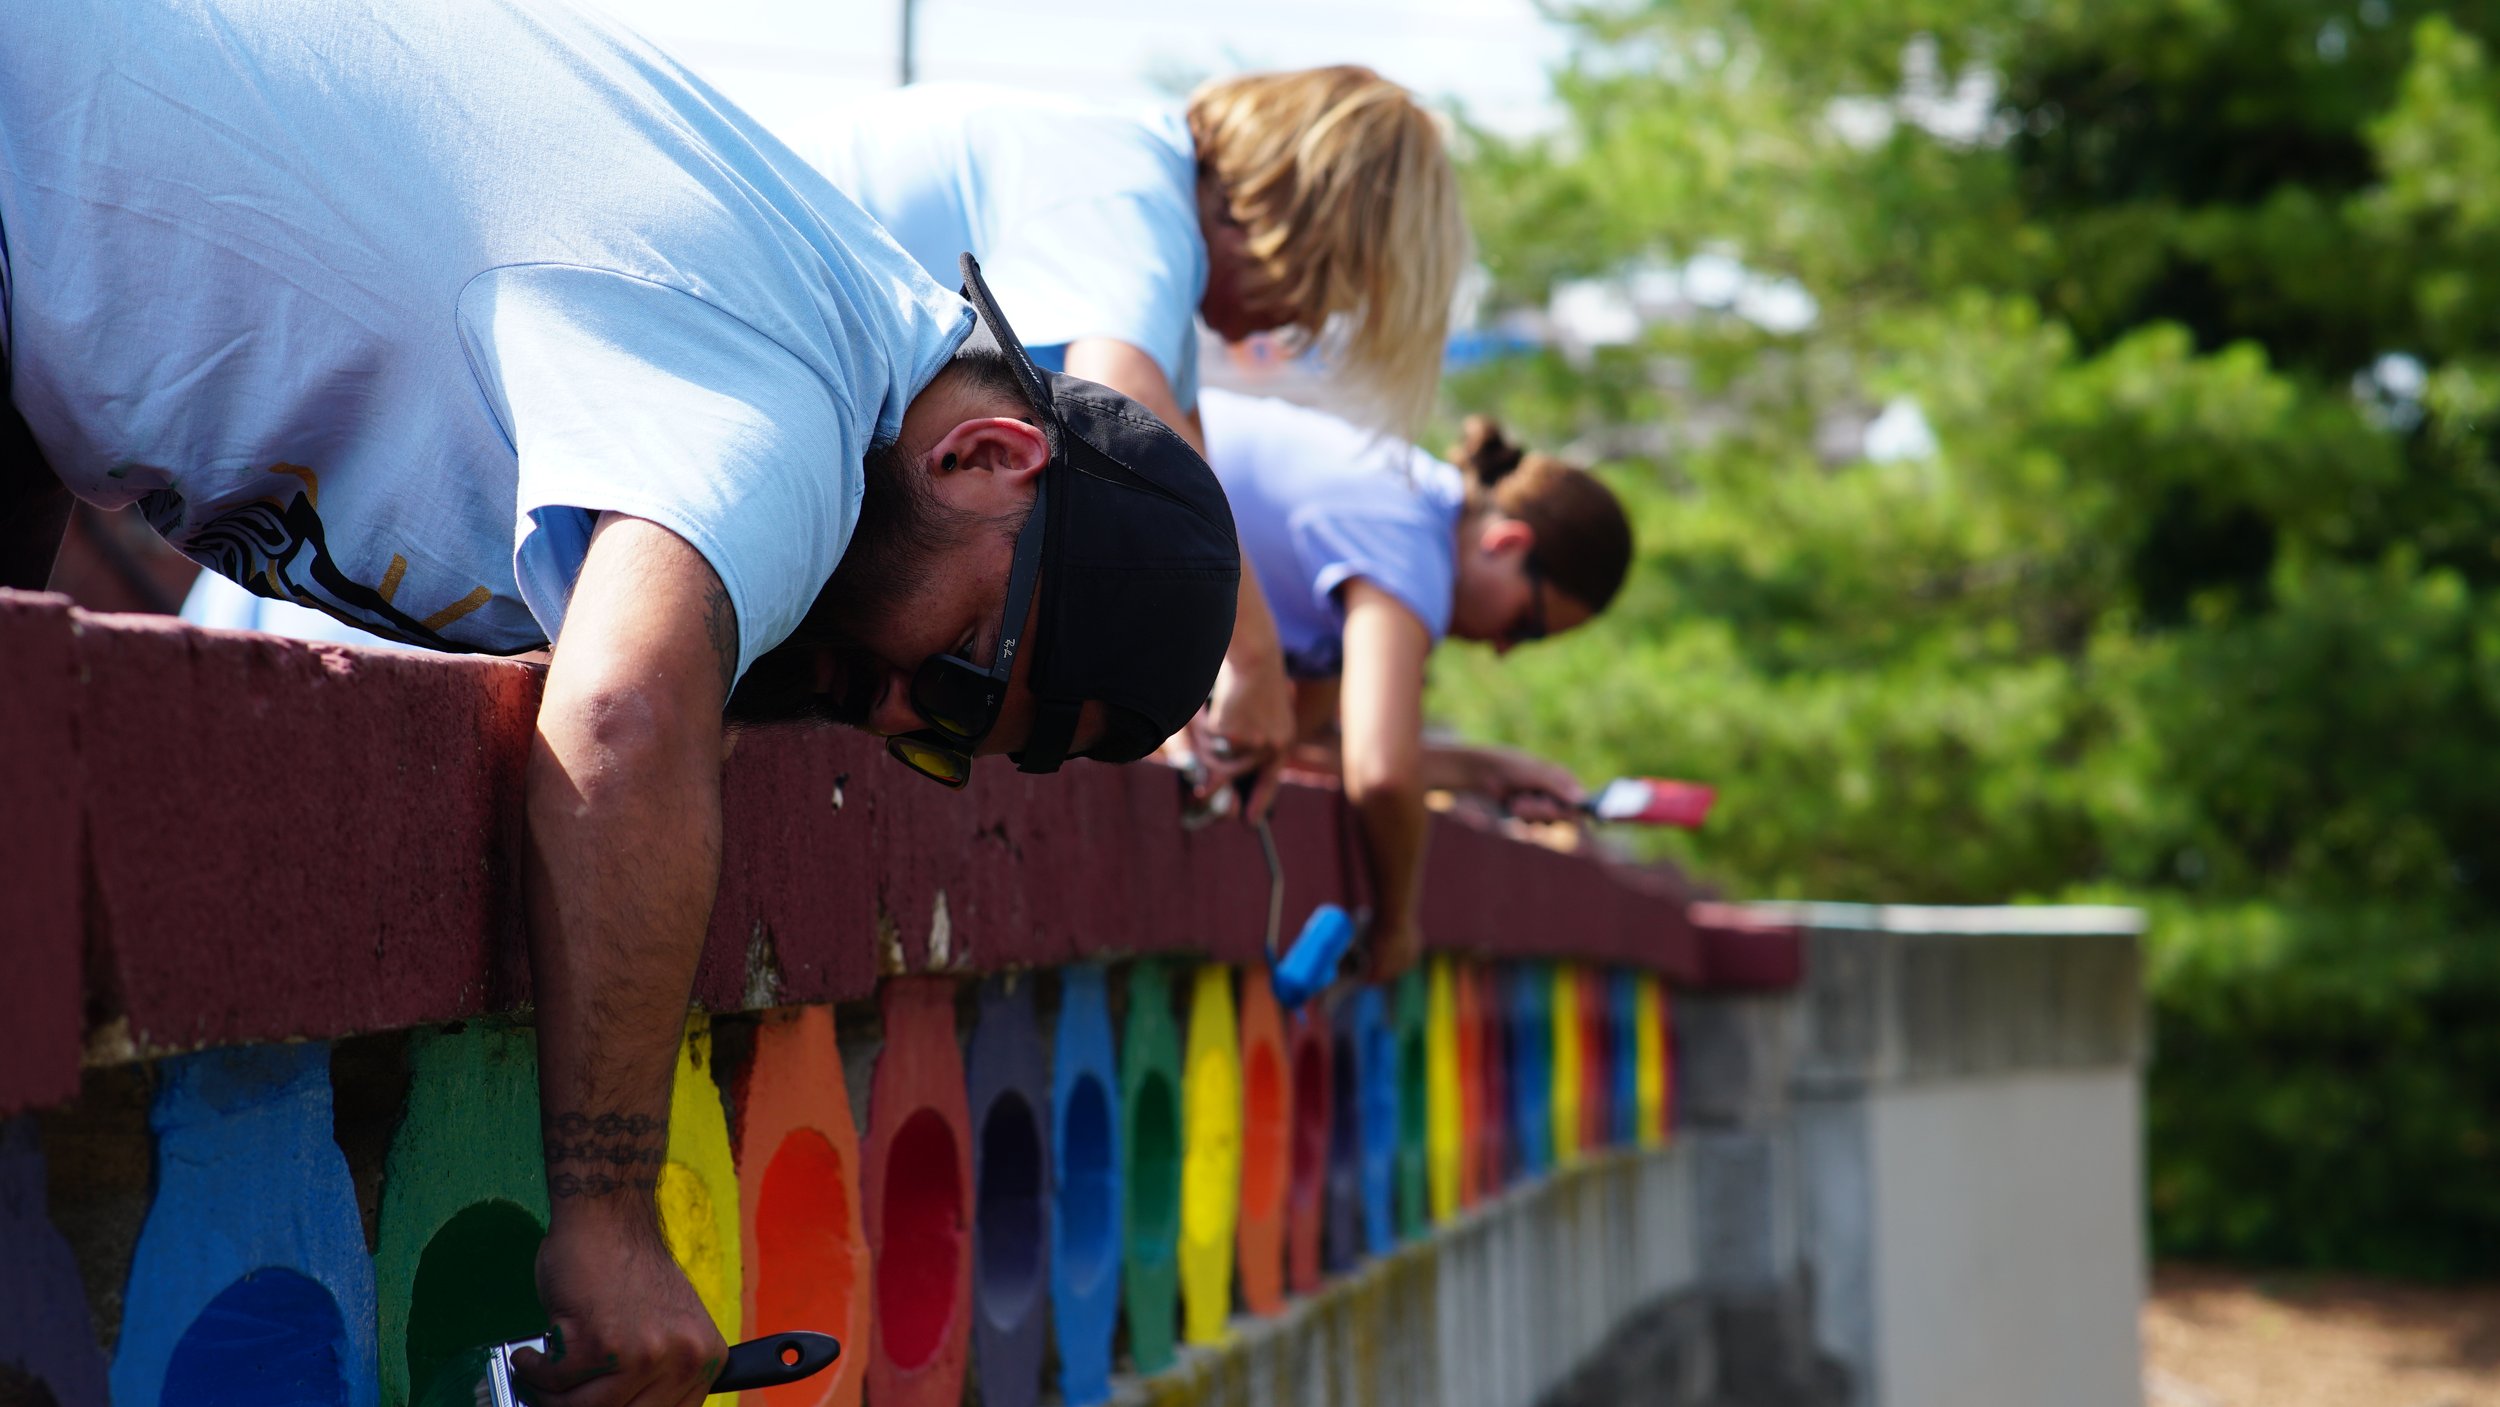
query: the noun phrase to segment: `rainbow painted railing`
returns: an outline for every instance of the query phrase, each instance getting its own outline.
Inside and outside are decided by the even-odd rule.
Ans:
[[[1694,921],[1671,886],[1443,819],[1434,835],[1427,965],[1388,988],[1348,988],[1287,1017],[1263,975],[1266,867],[1241,827],[1184,832],[1169,771],[1080,765],[1050,780],[989,766],[966,794],[925,786],[839,732],[744,735],[728,763],[725,872],[679,1067],[661,1209],[670,1244],[726,1334],[821,1327],[845,1341],[836,1372],[755,1398],[781,1404],[955,1404],[975,1371],[984,1404],[1105,1401],[1117,1366],[1151,1375],[1354,1268],[1601,1149],[1657,1147],[1673,1128],[1672,992],[1701,986],[1786,987],[1799,978],[1792,930]],[[520,770],[538,678],[525,666],[339,649],[75,611],[56,598],[0,593],[0,852],[10,856],[9,981],[0,983],[0,1112],[43,1110],[0,1136],[0,1388],[15,1372],[65,1406],[275,1401],[399,1407],[459,1348],[540,1328],[530,1261],[546,1213],[514,858]],[[1342,807],[1332,792],[1290,788],[1278,811],[1291,923],[1322,901],[1360,901]]]

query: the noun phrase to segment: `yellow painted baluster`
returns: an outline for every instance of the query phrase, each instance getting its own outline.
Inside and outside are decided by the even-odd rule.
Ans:
[[[691,1020],[681,1048],[672,1091],[667,1159],[661,1174],[658,1197],[665,1240],[725,1339],[740,1339],[743,1278],[737,1178],[730,1153],[724,1108],[710,1072],[711,1043],[707,1017],[697,1013]]]
[[[1194,978],[1183,1068],[1184,1128],[1181,1225],[1178,1250],[1185,1341],[1200,1345],[1222,1343],[1230,1315],[1241,1171],[1242,1125],[1242,1081],[1230,968],[1213,963],[1200,966]]]
[[[1647,1148],[1661,1147],[1665,1140],[1665,1082],[1666,1074],[1664,996],[1661,981],[1655,973],[1642,973],[1636,978],[1635,1005],[1634,1084],[1637,1104],[1636,1131],[1639,1146]]]
[[[1435,1222],[1447,1222],[1459,1211],[1460,1167],[1464,1155],[1455,986],[1451,958],[1440,956],[1432,959],[1428,975],[1425,1037],[1427,1122],[1426,1145],[1430,1210]]]
[[[1581,997],[1578,968],[1572,963],[1556,963],[1551,977],[1552,1093],[1550,1104],[1554,1161],[1560,1167],[1578,1162],[1582,1149],[1583,1024],[1586,1015]]]

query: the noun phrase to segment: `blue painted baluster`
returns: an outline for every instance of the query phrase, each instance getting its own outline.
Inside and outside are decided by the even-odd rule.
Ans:
[[[1053,1171],[1049,1282],[1061,1396],[1070,1407],[1106,1402],[1121,1283],[1120,1231],[1122,1208],[1118,1076],[1103,968],[1087,965],[1062,969],[1051,1079],[1051,1150]]]
[[[137,1242],[111,1381],[117,1402],[174,1407],[377,1407],[374,1281],[349,1170],[333,1138],[328,1046],[310,1043],[221,1050],[167,1060],[150,1121],[156,1135],[156,1195]]]
[[[47,1173],[32,1118],[0,1120],[0,1367],[9,1367],[42,1385],[57,1407],[105,1407],[109,1400],[106,1366],[99,1350],[75,1254],[47,1216]]]

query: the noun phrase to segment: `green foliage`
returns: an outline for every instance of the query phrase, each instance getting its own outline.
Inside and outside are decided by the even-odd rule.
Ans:
[[[1740,894],[1972,902],[2092,893],[2151,905],[2158,1048],[2150,1108],[2156,1243],[2177,1251],[2445,1273],[2500,1270],[2500,768],[2500,465],[2490,429],[2500,419],[2500,10],[2379,0],[1664,0],[1577,13],[1583,41],[1557,82],[1568,130],[1529,144],[1471,138],[1471,201],[1498,302],[1537,307],[1560,280],[1621,278],[1719,253],[1810,293],[1818,316],[1796,333],[1709,311],[1651,326],[1636,345],[1511,358],[1457,379],[1459,405],[1500,413],[1528,438],[1597,461],[1634,508],[1642,559],[1623,600],[1596,626],[1502,662],[1461,646],[1443,652],[1431,704],[1447,723],[1546,750],[1584,773],[1689,775],[1724,789],[1710,830],[1662,843],[1677,860]],[[1923,458],[1870,462],[1848,432],[1899,398],[1922,410],[1938,447]]]

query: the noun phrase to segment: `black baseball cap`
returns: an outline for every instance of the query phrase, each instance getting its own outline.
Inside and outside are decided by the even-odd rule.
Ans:
[[[1036,716],[1016,764],[1026,772],[1051,772],[1072,754],[1118,763],[1143,758],[1186,724],[1208,697],[1233,632],[1242,563],[1233,518],[1216,475],[1184,439],[1139,404],[1106,386],[1037,368],[999,309],[972,254],[961,254],[962,293],[978,315],[975,339],[985,339],[1013,368],[1051,446],[1040,510],[1044,515],[1036,628],[1026,646]],[[1089,700],[1104,704],[1105,728],[1084,754],[1070,753],[1080,708]]]

